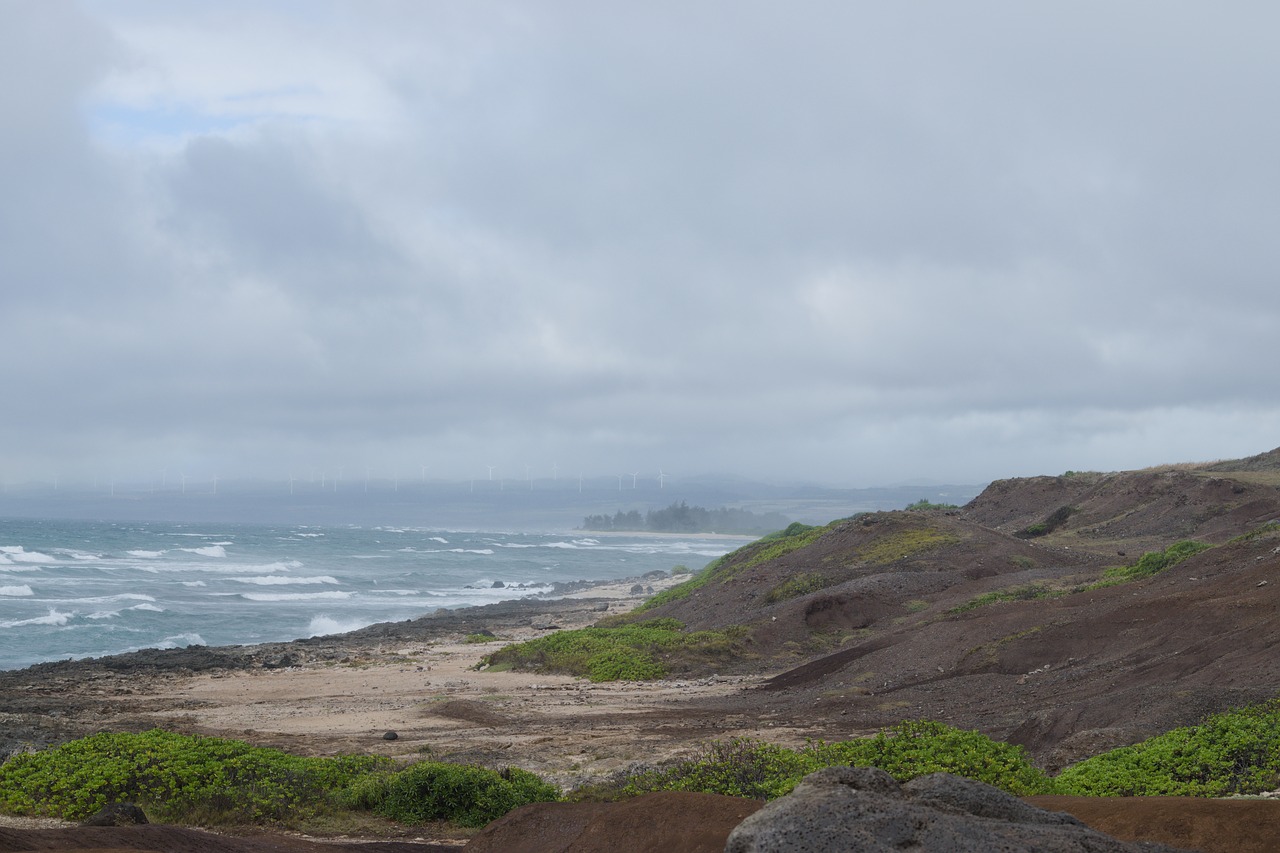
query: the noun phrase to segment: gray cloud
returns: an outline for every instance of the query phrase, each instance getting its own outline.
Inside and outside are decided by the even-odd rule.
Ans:
[[[0,9],[0,309],[11,356],[0,370],[12,414],[0,428],[0,477],[13,480],[69,471],[150,471],[166,465],[253,476],[341,464],[469,476],[488,464],[610,471],[647,466],[868,485],[915,477],[962,479],[1247,454],[1274,446],[1280,406],[1271,375],[1280,310],[1274,279],[1278,118],[1265,106],[1278,61],[1266,39],[1280,13],[1251,2],[1206,11],[1153,4],[928,4],[888,9],[869,4],[648,4],[623,10],[584,3],[334,3],[6,4]]]

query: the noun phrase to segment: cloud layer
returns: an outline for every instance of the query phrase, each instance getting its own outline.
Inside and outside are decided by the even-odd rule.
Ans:
[[[860,486],[923,477],[956,480],[1244,455],[1280,445],[1280,403],[1274,378],[1280,291],[1275,285],[1280,118],[1267,104],[1280,61],[1268,40],[1280,13],[1258,2],[1199,10],[1154,3],[1076,4],[651,3],[626,8],[581,2],[91,2],[0,5],[0,303],[8,355],[0,367],[8,414],[0,425],[0,479],[149,476],[155,469],[265,478],[325,467],[466,477],[504,470],[724,472]]]

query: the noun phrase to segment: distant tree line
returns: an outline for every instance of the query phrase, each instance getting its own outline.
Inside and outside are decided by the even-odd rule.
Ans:
[[[682,501],[658,510],[649,510],[643,516],[637,509],[626,512],[619,510],[612,516],[606,514],[585,516],[581,529],[593,531],[703,533],[709,532],[743,534],[761,534],[784,528],[790,523],[789,519],[777,512],[757,513],[744,509],[724,507],[712,509],[689,505]]]

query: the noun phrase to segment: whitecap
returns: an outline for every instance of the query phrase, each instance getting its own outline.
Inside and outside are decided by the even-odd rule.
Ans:
[[[2,546],[0,550],[5,556],[9,562],[16,563],[42,564],[57,563],[56,558],[44,553],[33,551],[26,551],[23,546]]]
[[[67,613],[50,608],[48,614],[44,616],[21,620],[7,621],[0,621],[0,628],[9,628],[33,625],[48,625],[60,627],[65,625],[76,614],[73,612]]]
[[[297,601],[331,599],[350,599],[355,593],[344,591],[334,591],[330,592],[308,593],[239,593],[240,597],[247,600],[264,602],[279,601]]]
[[[429,537],[429,541],[434,541],[441,544],[449,544],[445,538],[437,536]]]
[[[202,556],[218,558],[224,558],[227,556],[225,548],[220,544],[205,547],[195,548],[183,548],[177,550]]]
[[[29,585],[23,585],[21,586],[0,586],[0,596],[9,596],[13,597],[26,596],[32,596],[34,593]]]
[[[146,550],[136,549],[125,552],[130,556],[147,559],[157,558],[166,553],[164,550]]]
[[[181,582],[182,585],[188,587],[205,587],[208,585],[203,581],[198,580],[194,581],[187,581]]]
[[[308,577],[269,575],[256,577],[234,578],[236,582],[261,585],[278,585],[301,584],[305,585],[318,584],[339,584],[338,580],[331,576],[312,576]]]
[[[375,622],[364,619],[355,619],[339,620],[326,615],[319,615],[312,618],[307,629],[307,636],[311,637],[351,632],[369,626]]]
[[[127,608],[128,610],[153,612],[162,613],[166,611],[163,608],[149,603],[143,603]]]

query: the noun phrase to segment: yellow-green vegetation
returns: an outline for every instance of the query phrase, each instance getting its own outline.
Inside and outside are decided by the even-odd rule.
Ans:
[[[628,795],[663,790],[689,791],[768,799],[788,794],[805,775],[821,768],[840,765],[871,766],[882,768],[901,781],[934,772],[948,772],[985,782],[1020,796],[1052,792],[1053,783],[1044,773],[1031,764],[1020,747],[991,739],[975,731],[966,731],[933,721],[907,721],[883,730],[873,737],[829,744],[814,742],[798,751],[748,738],[711,743],[699,754],[665,768],[634,775],[625,782],[623,789]]]
[[[0,766],[0,811],[12,814],[48,816],[81,821],[112,802],[129,801],[140,805],[152,820],[181,824],[212,825],[272,824],[297,826],[351,812],[373,811],[399,821],[447,820],[466,826],[482,825],[523,803],[557,799],[558,791],[531,774],[513,769],[499,773],[474,767],[427,762],[393,773],[390,759],[375,756],[303,757],[234,740],[185,735],[157,729],[141,733],[103,733],[39,752],[14,756]],[[425,786],[434,790],[429,798],[420,792]]]
[[[866,563],[881,564],[890,563],[948,545],[960,542],[960,537],[931,527],[921,527],[902,531],[881,537],[859,552],[858,558]]]
[[[948,610],[948,614],[958,614],[1001,602],[1035,600],[1063,596],[1076,590],[1069,588],[1058,588],[1043,584],[1026,584],[993,591],[979,595],[962,604]]]
[[[1247,542],[1259,538],[1280,535],[1280,521],[1271,521],[1245,534],[1238,536],[1231,540],[1231,544]]]
[[[1198,725],[1175,729],[1132,746],[1119,748],[1081,762],[1063,770],[1056,779],[1058,793],[1087,796],[1193,796],[1218,797],[1236,794],[1255,794],[1280,787],[1280,699],[1209,717]]]
[[[797,522],[793,523],[783,530],[767,535],[752,543],[714,560],[688,580],[667,589],[648,599],[636,608],[632,613],[641,613],[671,602],[685,599],[697,590],[713,582],[722,583],[740,572],[774,559],[810,544],[839,521],[827,525],[816,527]]]
[[[1154,575],[1192,556],[1213,547],[1207,543],[1195,540],[1182,540],[1171,545],[1162,551],[1145,552],[1134,565],[1109,568],[1105,571],[1101,580],[1086,589],[1096,589],[1120,584]]]
[[[735,626],[717,631],[686,632],[682,622],[668,618],[606,627],[596,626],[581,629],[560,631],[527,642],[505,646],[482,659],[479,665],[563,673],[587,678],[594,682],[625,680],[650,680],[664,677],[674,668],[713,661],[726,662],[743,655],[741,641],[747,632],[746,626]]]
[[[769,604],[776,603],[818,591],[832,584],[835,580],[822,574],[807,572],[802,572],[788,578],[770,589],[764,598],[764,603]]]
[[[466,635],[464,638],[464,643],[469,644],[481,644],[494,641],[498,638],[491,633],[485,632],[479,632]]]

